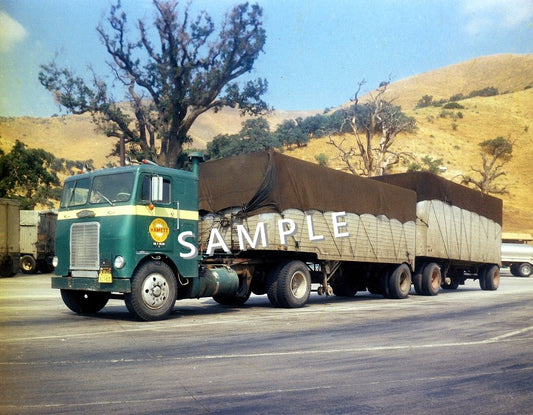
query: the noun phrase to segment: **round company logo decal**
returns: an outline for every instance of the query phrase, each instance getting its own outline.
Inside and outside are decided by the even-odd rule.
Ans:
[[[167,238],[170,232],[169,228],[167,224],[164,220],[160,218],[155,218],[151,223],[149,227],[149,232],[151,236],[156,242],[160,243],[164,242]]]

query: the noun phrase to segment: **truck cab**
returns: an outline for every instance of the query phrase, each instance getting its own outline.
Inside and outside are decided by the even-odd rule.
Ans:
[[[96,312],[103,308],[113,293],[123,294],[129,310],[139,308],[139,299],[132,298],[131,294],[135,284],[140,284],[144,295],[140,302],[149,318],[168,313],[176,298],[176,276],[184,281],[198,277],[200,259],[194,238],[198,229],[198,179],[196,173],[166,168],[151,164],[140,165],[100,170],[69,177],[65,182],[59,210],[56,237],[55,277],[52,278],[52,287],[60,289],[65,303],[71,310],[80,313]],[[151,277],[135,278],[141,271]]]

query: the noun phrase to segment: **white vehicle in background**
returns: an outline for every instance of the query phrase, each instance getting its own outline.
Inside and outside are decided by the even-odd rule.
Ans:
[[[501,252],[501,261],[503,266],[509,266],[512,275],[522,277],[529,277],[533,271],[533,246],[525,243],[502,243]]]

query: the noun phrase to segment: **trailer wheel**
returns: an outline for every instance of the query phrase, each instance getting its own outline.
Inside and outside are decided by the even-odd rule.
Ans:
[[[421,287],[422,294],[428,296],[432,296],[437,295],[440,289],[441,284],[442,280],[440,268],[436,263],[429,263],[425,265],[422,272]]]
[[[280,270],[277,277],[277,282],[273,286],[277,286],[277,294],[276,299],[278,306],[286,308],[296,308],[304,306],[306,304],[310,294],[311,284],[311,280],[309,270],[303,262],[299,261],[290,261],[283,266]]]
[[[104,292],[83,291],[62,289],[60,294],[65,305],[72,311],[79,314],[86,315],[95,314],[105,307],[110,297],[110,293]]]
[[[388,279],[388,298],[398,299],[402,299],[407,298],[411,287],[411,273],[408,264],[401,264],[393,270]]]
[[[482,268],[481,274],[479,277],[480,286],[482,290],[489,290],[493,291],[498,289],[500,280],[500,271],[498,265],[489,265]]]
[[[20,261],[20,267],[23,273],[28,274],[32,274],[36,272],[37,266],[36,260],[30,255],[23,255]]]
[[[518,266],[517,271],[518,276],[523,277],[528,277],[532,274],[533,268],[532,270],[532,265],[528,263],[523,263]]]
[[[277,307],[279,306],[278,299],[278,280],[279,274],[281,270],[288,262],[282,262],[270,269],[267,275],[266,290],[268,298],[272,306]]]
[[[132,277],[131,288],[131,293],[126,293],[124,297],[126,306],[133,315],[142,320],[149,321],[159,320],[165,318],[173,309],[177,296],[177,288],[176,279],[173,272],[169,266],[162,262],[147,262],[139,267]]]

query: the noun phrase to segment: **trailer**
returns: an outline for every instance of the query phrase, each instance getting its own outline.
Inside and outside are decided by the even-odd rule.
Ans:
[[[19,238],[19,202],[11,199],[2,198],[0,201],[0,277],[12,277],[18,272],[19,266],[20,251]]]
[[[59,209],[54,263],[56,276],[52,278],[52,287],[60,289],[64,303],[73,311],[82,314],[99,312],[111,298],[122,298],[131,314],[142,320],[164,319],[172,310],[177,299],[211,297],[221,304],[244,305],[252,292],[258,295],[266,294],[273,306],[292,308],[305,306],[313,286],[319,294],[349,296],[367,290],[387,298],[401,299],[408,298],[413,280],[417,292],[432,295],[426,286],[460,283],[467,278],[478,279],[483,290],[497,290],[499,279],[499,257],[493,256],[492,245],[501,242],[501,204],[490,199],[499,215],[487,216],[477,199],[468,204],[453,204],[445,196],[435,199],[404,186],[358,177],[292,158],[272,151],[237,156],[199,164],[199,157],[192,155],[192,172],[159,167],[152,163],[95,171],[66,179]],[[454,240],[458,243],[442,248],[437,244]]]
[[[417,196],[416,213],[416,271],[413,281],[416,292],[425,295],[436,295],[441,287],[445,289],[455,289],[469,278],[478,279],[482,289],[493,290],[498,289],[502,227],[502,200],[460,185],[428,172],[415,172],[374,177],[374,180],[391,184],[415,191]]]
[[[23,273],[28,274],[33,274],[37,272],[48,273],[54,270],[52,263],[55,252],[55,235],[57,223],[57,213],[53,211],[20,210],[20,268]]]

